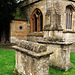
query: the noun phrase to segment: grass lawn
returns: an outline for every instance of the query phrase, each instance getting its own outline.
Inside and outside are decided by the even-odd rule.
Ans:
[[[0,49],[0,75],[16,75],[13,73],[15,66],[15,51],[8,50],[4,50]]]
[[[71,53],[71,61],[73,65],[73,67],[68,71],[67,72],[56,69],[52,67],[50,67],[50,74],[48,75],[75,75],[75,53]]]
[[[4,50],[0,49],[0,75],[17,75],[13,73],[15,66],[15,51],[8,50]],[[73,68],[72,68],[68,71],[67,72],[63,71],[50,67],[50,75],[75,75],[75,53],[71,53],[71,61],[73,64]]]

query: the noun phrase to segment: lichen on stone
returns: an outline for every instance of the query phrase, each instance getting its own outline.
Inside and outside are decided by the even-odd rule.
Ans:
[[[47,37],[43,39],[45,40],[43,41],[48,41],[57,42],[61,42],[65,41],[61,38],[63,37]]]

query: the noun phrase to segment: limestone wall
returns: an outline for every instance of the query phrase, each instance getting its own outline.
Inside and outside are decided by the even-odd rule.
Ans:
[[[66,1],[62,0],[63,6],[63,12],[62,19],[64,32],[63,33],[63,39],[65,39],[65,41],[70,41],[75,42],[75,2],[70,1]],[[67,6],[70,5],[74,8],[72,15],[72,29],[66,29],[66,6]]]
[[[71,33],[73,32],[69,33],[71,32],[64,32],[63,37],[65,40],[66,41],[70,41],[75,42],[75,32]]]
[[[43,15],[43,28],[44,30],[45,20],[46,7],[46,0],[41,0],[43,1],[40,1],[36,3],[30,5],[26,7],[22,7],[22,9],[25,11],[22,11],[26,13],[26,15],[28,22],[28,31],[30,34],[30,17],[32,13],[36,8],[40,9]]]
[[[72,29],[70,30],[66,30],[66,6],[69,5],[73,5],[71,6],[75,7],[75,3],[71,1],[58,0],[60,1],[56,0],[52,1],[53,0],[49,1],[51,0],[43,0],[41,1],[40,1],[36,3],[26,6],[28,7],[23,7],[24,12],[26,12],[27,16],[28,20],[27,18],[28,22],[28,33],[30,33],[30,17],[34,9],[35,11],[36,8],[40,9],[43,15],[43,31],[44,29],[43,34],[44,38],[45,36],[48,37],[46,36],[50,37],[49,36],[53,37],[51,36],[56,37],[62,37],[64,40],[64,37],[66,42],[67,39],[71,39],[69,40],[72,41],[74,40],[75,28],[75,13],[74,15],[75,11],[73,11],[72,25]],[[40,41],[42,37],[36,37],[36,35],[34,36],[28,36],[28,40],[35,41],[31,38],[34,38],[36,40],[40,39]],[[73,32],[73,36],[72,33],[67,32],[69,33],[69,38],[67,34],[68,33],[63,33],[62,31],[72,31]],[[57,18],[58,21],[56,21]],[[37,31],[38,35],[39,35],[39,34]]]
[[[72,19],[72,27],[73,25],[72,29],[74,32],[75,28],[75,2],[70,1],[66,0],[62,0],[62,7],[63,5],[62,9],[64,9],[62,11],[63,13],[61,17],[62,21],[63,28],[65,31],[66,27],[66,6],[71,5],[74,9],[73,13],[72,16],[73,14]]]

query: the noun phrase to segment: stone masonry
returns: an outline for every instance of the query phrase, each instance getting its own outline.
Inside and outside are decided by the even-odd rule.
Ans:
[[[75,3],[74,1],[70,1],[66,0],[67,1],[63,0],[27,0],[21,3],[21,8],[24,16],[26,17],[27,21],[27,31],[21,35],[19,36],[23,38],[21,39],[26,39],[27,37],[27,40],[31,41],[35,41],[36,43],[36,40],[40,40],[47,35],[49,37],[61,37],[66,41],[70,41],[75,42],[75,37],[74,39],[75,35]],[[40,9],[42,13],[43,17],[43,30],[42,32],[38,32],[30,33],[30,26],[31,28],[30,18],[32,13],[36,8]],[[66,29],[66,7],[70,5],[73,9],[72,14],[72,29]],[[15,39],[19,38],[18,33],[16,33],[17,38],[16,38],[12,36],[14,35],[11,35],[11,39],[13,37],[13,39]],[[13,33],[16,29],[12,31],[12,25],[11,27],[11,33]],[[32,39],[34,38],[35,40]],[[19,21],[18,22],[19,24]],[[36,34],[38,35],[35,35]]]
[[[13,43],[17,42],[19,40],[23,40],[21,39],[26,40],[27,38],[27,22],[24,20],[13,20],[10,25],[10,34],[11,38],[10,36],[10,41]]]
[[[30,42],[31,41],[20,40],[22,41],[18,41],[18,46],[13,46],[14,50],[15,48],[16,54],[16,60],[15,73],[16,71],[22,74],[23,75],[31,75],[29,74],[36,75],[49,75],[49,66],[53,66],[58,68],[61,69],[65,70],[66,71],[72,67],[73,66],[71,62],[70,61],[70,45],[73,43],[61,42],[56,42],[42,41],[38,41],[38,43]]]

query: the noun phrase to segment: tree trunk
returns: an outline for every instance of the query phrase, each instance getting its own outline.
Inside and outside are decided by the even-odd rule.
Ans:
[[[5,31],[6,30],[4,30],[1,35],[1,43],[5,43],[6,42]]]

